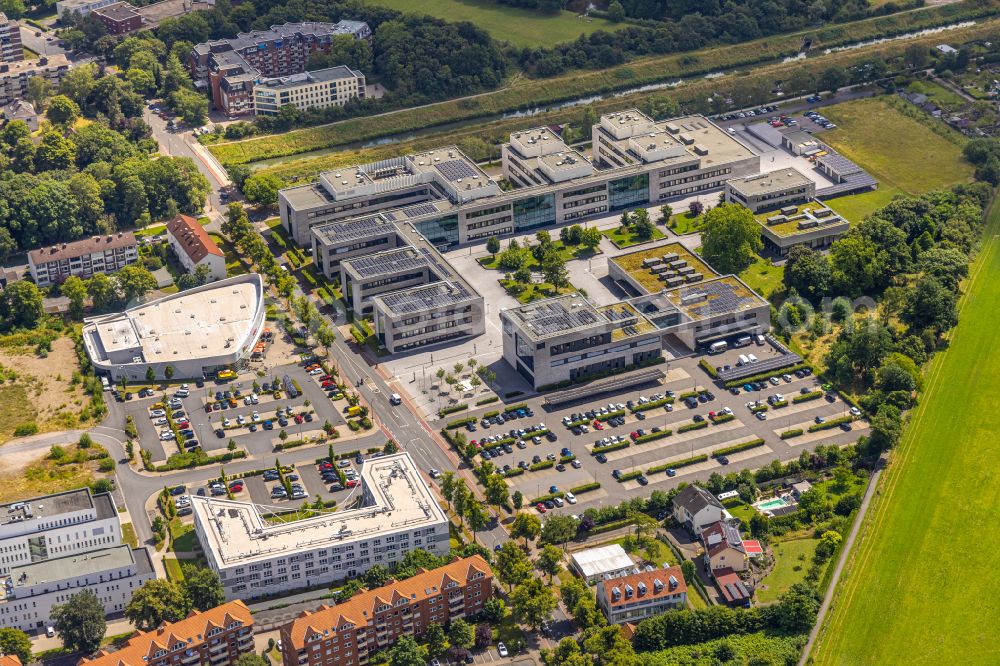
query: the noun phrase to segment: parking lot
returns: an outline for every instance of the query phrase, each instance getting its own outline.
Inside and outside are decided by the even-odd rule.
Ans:
[[[352,437],[341,412],[346,404],[344,400],[331,401],[314,376],[308,374],[302,364],[287,364],[272,369],[267,378],[245,373],[233,381],[221,383],[206,381],[201,388],[190,382],[188,396],[180,398],[181,419],[187,420],[197,442],[209,453],[225,450],[231,438],[250,455],[271,454],[281,429],[286,430],[289,440],[317,433],[327,420],[337,428],[342,438]],[[139,397],[137,390],[132,399],[124,403],[125,412],[133,416],[142,447],[150,451],[154,462],[160,462],[182,449],[173,439],[161,441],[158,434],[165,425],[153,425],[157,421],[149,415],[152,405],[176,395],[177,386],[164,391],[155,391],[151,397]],[[273,393],[256,392],[257,404],[245,404],[245,400],[254,390],[254,381],[262,389],[264,384],[280,379],[286,375],[295,380],[302,392],[293,399],[282,389],[280,398],[275,398]],[[246,427],[225,428],[220,438],[217,433],[226,418],[235,427],[241,415]],[[226,390],[234,395],[239,390],[240,398],[234,398],[236,407],[229,407],[224,398]],[[206,411],[206,404],[220,403],[227,404],[225,409]],[[260,418],[254,432],[250,428],[255,410]],[[264,429],[263,421],[272,419],[273,430]],[[283,412],[290,409],[292,413],[279,417],[276,413],[280,408]],[[283,418],[288,422],[283,426],[278,418]],[[217,394],[223,394],[221,401],[216,399]]]
[[[577,515],[590,505],[615,504],[627,497],[647,494],[654,489],[667,489],[684,481],[703,480],[715,472],[724,474],[745,469],[757,469],[775,460],[788,461],[820,444],[849,445],[868,430],[864,421],[852,422],[850,432],[837,427],[810,433],[807,429],[819,418],[826,420],[849,415],[849,406],[831,392],[815,399],[795,404],[795,396],[823,390],[816,377],[775,374],[777,385],[770,382],[732,391],[717,386],[697,364],[700,356],[677,359],[661,367],[668,373],[665,382],[620,394],[600,396],[591,401],[546,408],[538,397],[526,401],[534,414],[483,427],[480,415],[497,407],[470,412],[477,417],[476,431],[464,433],[470,441],[544,424],[554,434],[554,439],[543,437],[511,445],[490,461],[500,469],[530,466],[535,462],[550,460],[558,463],[566,448],[580,461],[523,473],[506,479],[512,493],[520,490],[526,502],[549,493],[553,485],[561,492],[596,481],[602,488],[576,496],[577,502],[553,510]],[[619,407],[625,406],[623,421],[619,426],[589,418],[576,435],[564,423],[564,419],[590,411]],[[779,353],[768,345],[754,346],[705,357],[715,366],[736,365],[740,354],[753,354],[761,360]],[[674,403],[635,413],[626,405],[669,392],[673,393]],[[602,462],[596,457],[595,442],[606,437],[623,438],[630,446],[604,453]],[[711,452],[760,438],[764,444],[725,456],[725,464]],[[763,417],[756,416],[746,405],[751,402],[766,404],[780,394],[788,405],[768,409]],[[638,444],[632,443],[632,434],[651,434],[656,429],[673,431],[670,436]],[[707,461],[672,469],[669,463],[707,454]],[[613,475],[616,469],[623,473],[642,472],[646,478],[618,482]],[[679,396],[695,390],[709,392],[689,406]],[[713,423],[709,413],[732,413],[733,419],[717,424]],[[679,428],[698,419],[708,424],[684,433]],[[780,436],[784,431],[800,428],[805,432],[800,436],[784,440]],[[656,473],[645,474],[650,468],[661,468]]]

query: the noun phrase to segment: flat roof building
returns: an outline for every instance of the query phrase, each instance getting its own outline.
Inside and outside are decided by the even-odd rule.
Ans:
[[[253,87],[254,101],[254,114],[259,115],[277,115],[282,106],[291,105],[301,110],[345,105],[352,100],[365,98],[366,80],[364,74],[344,65],[325,69],[308,71],[277,78],[263,78]]]
[[[409,552],[419,548],[440,556],[449,553],[449,522],[433,494],[406,452],[365,461],[361,471],[361,506],[289,522],[270,520],[268,508],[245,502],[192,496],[195,530],[210,567],[219,574],[228,598],[253,598],[356,578],[376,564],[392,569]]]
[[[180,378],[201,378],[222,369],[241,365],[250,355],[263,330],[264,316],[263,282],[259,274],[247,274],[204,285],[130,308],[124,311],[85,319],[82,333],[85,348],[96,370],[107,374],[115,381],[121,378],[136,380],[144,379],[148,368],[152,368],[158,377],[163,377],[167,366],[172,367],[172,376]]]
[[[754,213],[779,208],[786,205],[803,203],[815,197],[815,182],[797,170],[789,167],[765,173],[730,180],[726,183],[725,192],[726,202],[739,203]]]
[[[4,13],[0,12],[0,61],[13,62],[22,60],[24,56],[20,32],[20,26],[18,22],[8,18]]]
[[[801,203],[793,203],[758,213],[755,218],[760,226],[765,249],[779,256],[786,256],[792,247],[802,245],[815,249],[826,248],[849,231],[850,223],[825,204],[815,199],[810,199]]]
[[[0,626],[35,632],[52,625],[52,609],[80,591],[88,590],[94,593],[103,607],[106,616],[123,613],[134,592],[145,582],[157,578],[148,550],[144,547],[134,549],[125,544],[23,564],[12,568],[8,576],[0,579]]]
[[[63,19],[67,14],[76,13],[83,17],[87,16],[94,10],[120,2],[120,0],[58,0],[56,3],[57,15],[59,19]]]
[[[687,587],[680,566],[673,566],[660,569],[647,570],[610,580],[604,580],[597,583],[597,603],[610,624],[634,623],[670,610],[687,608]]]
[[[142,27],[142,16],[135,7],[126,2],[119,2],[95,9],[91,12],[108,30],[110,34],[119,35],[126,34],[138,30]]]
[[[160,627],[148,632],[139,631],[118,649],[103,649],[94,657],[81,659],[77,666],[173,666],[179,664],[209,664],[213,666],[232,666],[240,656],[254,651],[254,619],[249,609],[242,601],[236,600],[205,611],[193,611],[184,619],[171,623],[163,623]]]
[[[17,99],[22,99],[28,97],[28,80],[36,77],[46,80],[54,89],[58,87],[65,73],[69,71],[70,65],[66,56],[62,54],[44,56],[34,60],[22,60],[8,63],[0,64],[0,105],[6,105]]]
[[[638,571],[636,565],[621,546],[616,543],[611,545],[596,547],[574,553],[571,557],[571,565],[574,571],[589,584],[604,580],[617,579]]]
[[[402,636],[422,636],[431,624],[446,626],[452,621],[477,615],[492,596],[493,573],[488,563],[479,555],[456,560],[445,565],[381,587],[359,593],[342,603],[332,606],[323,606],[317,611],[304,613],[281,629],[283,666],[356,666],[367,663],[369,655],[390,647]],[[331,644],[343,649],[322,649]]]
[[[524,232],[546,226],[565,224],[601,214],[656,203],[698,192],[721,188],[727,179],[760,172],[759,155],[702,116],[687,116],[658,124],[636,111],[605,115],[592,129],[594,162],[572,149],[546,127],[514,133],[502,149],[504,176],[518,187],[505,192],[455,146],[322,173],[317,183],[286,188],[278,194],[281,223],[297,243],[308,243],[310,226],[353,217],[365,217],[381,212],[392,221],[405,220],[437,247],[448,247],[495,235]]]
[[[311,228],[315,262],[328,277],[339,279],[345,299],[353,311],[373,317],[375,332],[386,349],[392,354],[415,348],[482,334],[485,329],[483,298],[474,287],[449,264],[430,243],[405,222],[390,222],[385,216],[378,215],[318,225]]]

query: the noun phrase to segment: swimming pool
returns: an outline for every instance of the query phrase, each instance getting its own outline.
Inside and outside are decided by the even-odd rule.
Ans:
[[[762,511],[767,511],[782,508],[792,505],[786,499],[778,497],[761,503],[757,505],[757,508]]]

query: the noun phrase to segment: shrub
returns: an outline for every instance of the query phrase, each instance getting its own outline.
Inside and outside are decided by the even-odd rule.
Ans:
[[[595,456],[600,454],[619,450],[630,447],[631,442],[627,440],[615,444],[603,447],[596,447],[591,451],[591,455]]]
[[[703,358],[699,361],[698,365],[711,377],[717,380],[718,374],[715,368],[708,360]]]
[[[647,442],[665,438],[672,435],[672,430],[666,429],[659,432],[651,432],[641,436],[633,442],[637,445],[642,444]]]
[[[242,450],[238,450],[215,456],[209,456],[198,447],[194,450],[189,452],[173,454],[167,460],[165,464],[155,466],[155,471],[161,472],[192,468],[193,467],[223,463],[246,457],[246,451]]]
[[[478,400],[476,403],[477,406],[480,406],[493,403],[498,401],[499,399],[496,395],[491,396]]]
[[[711,452],[712,457],[718,457],[732,454],[758,447],[764,445],[765,441],[762,437],[749,441],[715,450]]]
[[[686,424],[678,428],[678,432],[681,433],[704,428],[708,427],[708,421],[702,421],[700,422],[695,422]]]
[[[791,429],[785,431],[780,434],[780,439],[788,439],[800,436],[804,433],[803,429],[799,428]]]
[[[735,416],[732,414],[727,414],[723,413],[721,414],[717,414],[711,417],[710,417],[713,423],[718,425],[735,419]]]
[[[636,479],[642,475],[641,471],[636,470],[636,471],[627,472],[620,475],[617,480],[619,483],[623,483],[627,481]]]
[[[474,423],[476,421],[475,417],[465,417],[465,418],[449,421],[446,425],[446,429],[455,429],[463,427],[470,423]]]
[[[35,434],[39,431],[37,424],[34,422],[27,422],[19,424],[15,427],[14,434],[15,437],[21,437]]]
[[[574,495],[578,495],[584,493],[599,489],[602,485],[598,482],[593,482],[585,484],[579,486],[570,488],[570,490]]]
[[[507,412],[515,411],[519,409],[523,409],[527,407],[527,403],[516,403],[518,404],[511,405],[504,408],[504,411]]]
[[[777,409],[781,408],[786,407],[789,405],[788,401],[783,399],[784,400],[777,401],[771,404],[772,409]]]
[[[520,475],[524,473],[523,469],[519,467],[515,467],[504,473],[506,477],[511,477]]]
[[[817,399],[823,396],[823,391],[817,390],[805,394],[801,394],[797,396],[793,397],[792,402],[797,404]]]
[[[766,404],[761,404],[750,408],[750,412],[755,414],[761,412],[766,412],[769,410],[769,406]]]
[[[667,469],[675,469],[707,461],[709,456],[706,453],[693,457],[670,462],[652,467],[646,470],[646,473],[651,475],[656,473],[663,472]]]
[[[625,416],[625,410],[614,410],[616,411],[609,412],[603,415],[598,415],[596,418],[597,421],[605,422],[610,419],[616,417]]]
[[[554,467],[555,463],[553,461],[545,460],[534,464],[529,467],[529,471],[537,471]]]
[[[555,499],[564,497],[564,492],[555,492],[538,497],[531,500],[528,503],[532,505]]]
[[[816,432],[834,428],[846,423],[853,421],[853,417],[849,416],[843,416],[845,417],[840,417],[821,423],[811,425],[808,429],[809,432]]]
[[[115,467],[115,461],[109,456],[105,456],[98,459],[98,471],[105,473],[112,472]]]
[[[661,399],[641,404],[634,404],[631,410],[634,413],[645,411],[669,404],[674,403],[674,398],[668,396]]]
[[[493,410],[495,411],[491,411],[484,413],[482,418],[493,418],[499,415],[500,412],[497,410]]]
[[[448,407],[444,407],[438,410],[438,415],[440,419],[447,415],[467,409],[468,409],[468,405],[465,403],[461,403]]]

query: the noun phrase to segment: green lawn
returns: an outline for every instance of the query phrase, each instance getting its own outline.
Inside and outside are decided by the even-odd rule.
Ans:
[[[606,237],[610,239],[617,247],[623,248],[664,238],[665,236],[662,231],[654,227],[652,237],[644,240],[630,230],[624,230],[621,226],[613,229],[605,230],[601,233]]]
[[[585,260],[602,253],[598,248],[592,251],[582,245],[567,245],[561,240],[554,240],[551,244],[553,248],[557,251],[563,260],[567,262],[573,260]],[[499,270],[498,263],[499,252],[498,255],[491,255],[478,259],[478,263],[484,268],[491,270]],[[532,254],[526,253],[527,260],[525,265],[532,270],[539,270],[539,263]]]
[[[659,541],[654,539],[652,543],[655,552],[651,553],[654,557],[656,564],[660,566],[669,566],[677,563],[669,546]],[[645,559],[646,555],[644,548],[640,548],[631,552],[633,559]],[[609,545],[613,544],[624,545],[627,537],[624,536],[599,545]]]
[[[138,546],[137,534],[132,523],[123,523],[121,527],[122,529],[122,540],[128,545],[133,548],[137,548]]]
[[[755,291],[766,298],[783,287],[784,266],[772,266],[770,260],[757,256],[753,264],[738,276]]]
[[[704,218],[704,214],[695,215],[689,211],[681,213],[676,213],[671,216],[668,227],[678,235],[683,235],[700,231]]]
[[[548,283],[534,283],[526,285],[519,285],[512,280],[499,280],[500,283],[508,293],[520,302],[524,304],[539,300],[577,291],[572,285],[568,287],[558,290]],[[520,291],[517,291],[518,287],[522,287]]]
[[[763,580],[756,593],[757,601],[763,604],[776,601],[781,594],[786,591],[795,583],[803,581],[809,568],[813,563],[813,556],[820,539],[806,538],[775,542],[771,545],[775,555],[775,567]]]
[[[936,119],[927,116],[904,101],[879,97],[852,101],[828,107],[823,114],[837,124],[837,129],[821,133],[822,139],[867,170],[878,180],[880,187],[892,187],[912,195],[970,180],[973,170],[972,166],[961,156],[965,138]]]
[[[582,33],[590,33],[600,29],[612,31],[627,26],[602,19],[587,19],[566,10],[553,15],[548,15],[535,11],[507,6],[485,0],[422,0],[418,3],[411,0],[368,0],[374,4],[405,12],[429,14],[452,22],[469,21],[488,31],[496,39],[505,40],[518,47],[550,46],[557,43],[575,40]]]
[[[985,246],[974,265],[959,319],[947,351],[939,352],[928,374],[927,389],[914,413],[869,512],[813,654],[815,664],[997,664],[1000,654],[994,639],[996,618],[1000,618],[1000,596],[995,594],[996,556],[989,544],[1000,542],[1000,522],[994,519],[997,503],[996,461],[1000,455],[1000,412],[993,407],[1000,390],[1000,328],[995,315],[1000,308],[1000,206],[995,201],[989,215]]]
[[[741,503],[734,506],[727,506],[727,510],[735,517],[740,519],[743,525],[744,529],[749,529],[750,520],[757,511],[751,506],[745,503]]]
[[[180,563],[175,556],[164,556],[163,561],[167,576],[169,580],[178,581],[184,581],[184,575]]]
[[[838,197],[824,201],[831,208],[845,218],[853,225],[863,220],[866,216],[888,204],[897,195],[903,195],[903,192],[888,185],[880,185],[878,189],[862,193]]]
[[[227,270],[227,276],[230,277],[244,274],[248,272],[246,268],[240,259],[234,248],[226,239],[219,235],[211,232],[209,236],[218,246],[224,252]]]
[[[193,525],[181,522],[179,518],[172,519],[169,525],[171,536],[171,550],[175,552],[193,552],[199,548],[196,534]]]
[[[921,93],[927,95],[930,101],[939,106],[954,110],[965,106],[966,101],[956,93],[951,90],[944,87],[933,81],[925,80],[911,82],[906,88],[906,91],[910,93]]]

